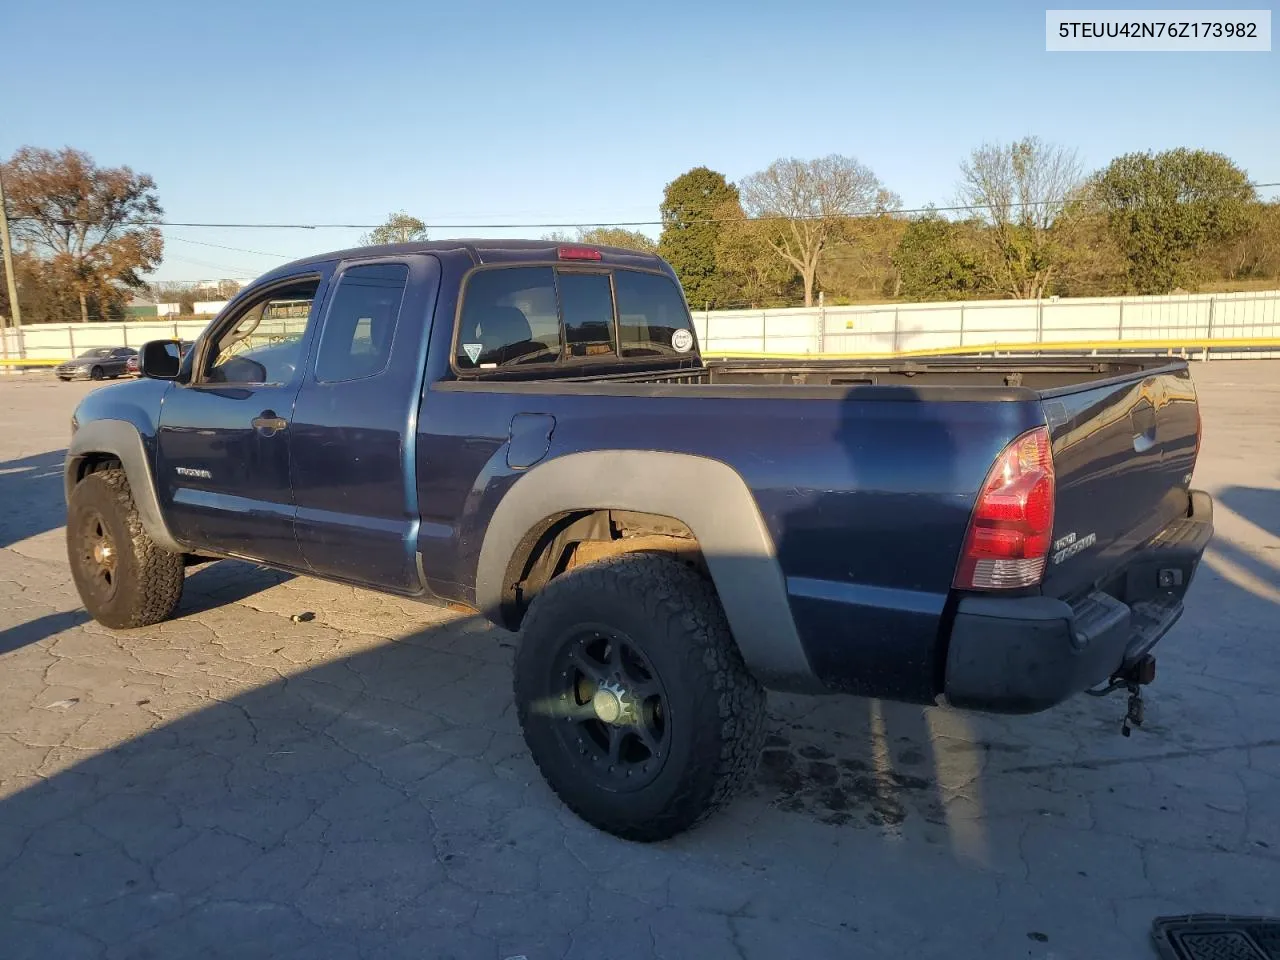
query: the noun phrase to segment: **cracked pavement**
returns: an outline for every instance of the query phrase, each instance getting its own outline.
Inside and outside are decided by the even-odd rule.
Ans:
[[[226,561],[192,569],[178,618],[154,628],[112,633],[82,612],[64,560],[61,467],[71,410],[92,384],[65,385],[43,377],[0,379],[0,953],[7,958],[595,958],[948,957],[1141,958],[1153,956],[1146,933],[1153,916],[1195,912],[1276,913],[1280,874],[1280,361],[1195,363],[1205,425],[1196,483],[1215,494],[1217,534],[1190,594],[1186,616],[1158,648],[1160,676],[1149,690],[1147,726],[1122,739],[1123,698],[1079,698],[1045,714],[1010,719],[850,698],[770,697],[770,740],[752,793],[698,829],[662,845],[636,846],[591,830],[559,805],[526,755],[509,697],[513,637],[478,620],[384,596]]]

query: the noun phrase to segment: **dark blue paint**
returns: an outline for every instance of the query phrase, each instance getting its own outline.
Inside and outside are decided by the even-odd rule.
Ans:
[[[431,328],[429,318],[439,284],[439,262],[431,256],[403,256],[410,272],[387,366],[374,376],[329,383],[316,380],[313,357],[307,362],[290,429],[291,472],[296,513],[296,534],[305,564],[316,573],[410,595],[423,592],[415,557],[420,522],[414,462],[416,434],[409,426],[416,420],[423,358]]]
[[[770,391],[745,399],[677,389],[662,397],[613,394],[579,386],[539,394],[459,386],[451,372],[452,332],[460,281],[477,262],[540,261],[555,257],[554,244],[496,242],[483,246],[447,243],[379,248],[376,259],[410,264],[412,272],[387,369],[364,380],[328,385],[314,380],[309,358],[286,387],[235,389],[141,382],[99,391],[81,404],[80,417],[115,417],[135,423],[154,455],[162,506],[178,539],[188,544],[428,599],[474,603],[477,560],[492,512],[524,468],[580,450],[633,449],[690,453],[723,461],[745,478],[775,543],[799,633],[819,675],[833,688],[909,700],[930,701],[939,691],[947,599],[976,491],[1000,450],[1017,435],[1051,419],[1060,476],[1060,530],[1096,524],[1102,549],[1119,549],[1138,496],[1162,505],[1145,526],[1157,525],[1176,501],[1169,484],[1192,464],[1194,395],[1165,398],[1155,416],[1166,437],[1135,462],[1128,409],[1138,402],[1133,382],[1069,395],[1045,405],[1030,390],[1001,400],[924,399],[909,392],[852,387],[839,399],[811,399],[802,391]],[[320,271],[326,279],[371,251],[353,251],[287,265],[260,282]],[[270,439],[253,432],[248,421],[266,408],[290,420],[288,430]],[[605,252],[605,262],[670,270],[654,257]],[[321,295],[313,307],[305,357],[311,357],[324,308]],[[1096,503],[1097,482],[1124,474],[1109,503]],[[178,478],[175,466],[208,467],[212,480]],[[1094,568],[1072,566],[1070,588]],[[1092,439],[1072,447],[1065,443],[1072,431]]]

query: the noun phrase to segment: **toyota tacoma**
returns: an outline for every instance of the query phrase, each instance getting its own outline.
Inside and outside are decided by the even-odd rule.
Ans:
[[[626,838],[655,841],[682,831],[728,800],[752,771],[764,738],[765,690],[852,694],[1005,713],[1039,712],[1083,691],[1129,690],[1131,720],[1140,721],[1140,686],[1154,677],[1153,647],[1175,622],[1212,529],[1212,500],[1190,486],[1200,443],[1200,413],[1186,362],[1160,357],[741,360],[704,358],[674,272],[657,256],[609,247],[501,240],[428,242],[347,250],[298,261],[270,272],[236,296],[186,353],[167,340],[144,346],[139,380],[96,390],[77,409],[65,467],[68,559],[86,610],[108,628],[141,628],[174,614],[188,565],[230,557],[476,612],[518,635],[513,694],[529,751],[554,791],[586,821]]]

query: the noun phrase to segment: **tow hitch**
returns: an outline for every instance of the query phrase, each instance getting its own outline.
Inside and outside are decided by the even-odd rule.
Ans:
[[[1156,674],[1156,662],[1154,657],[1147,654],[1132,663],[1113,676],[1105,687],[1087,690],[1088,694],[1099,697],[1105,696],[1123,687],[1128,691],[1127,709],[1121,725],[1122,736],[1129,737],[1133,727],[1142,727],[1144,720],[1144,702],[1142,698],[1142,687],[1153,682]]]

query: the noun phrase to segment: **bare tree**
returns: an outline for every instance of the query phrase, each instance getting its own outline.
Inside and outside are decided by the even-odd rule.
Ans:
[[[1010,144],[991,143],[978,147],[961,166],[961,179],[958,191],[958,203],[969,206],[985,220],[989,229],[982,231],[992,281],[1008,295],[1017,298],[1041,298],[1062,262],[1063,252],[1053,235],[1054,224],[1081,188],[1084,179],[1081,164],[1074,149],[1044,142],[1034,135]]]
[[[764,170],[745,178],[739,186],[744,211],[749,218],[772,218],[759,221],[761,238],[776,255],[796,270],[802,279],[806,307],[813,304],[815,283],[824,250],[834,241],[846,236],[851,218],[879,212],[896,203],[896,197],[886,190],[873,172],[854,158],[834,154],[813,160],[779,159]]]

